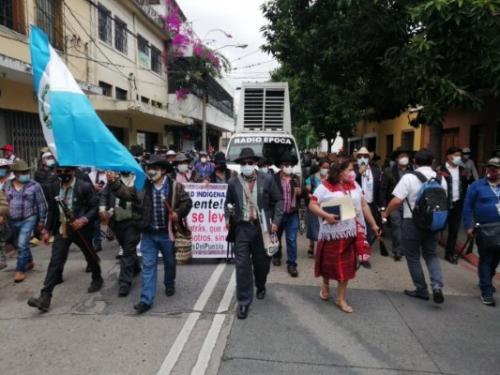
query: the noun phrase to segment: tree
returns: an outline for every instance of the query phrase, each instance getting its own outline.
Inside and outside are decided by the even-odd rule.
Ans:
[[[411,106],[424,106],[419,120],[431,124],[435,135],[432,146],[436,155],[440,155],[440,131],[445,114],[455,108],[480,109],[485,96],[498,94],[500,63],[500,6],[498,0],[324,0],[320,1],[298,0],[274,0],[263,5],[263,12],[269,23],[262,29],[267,42],[263,49],[274,55],[282,64],[282,71],[273,78],[280,79],[287,78],[295,94],[292,98],[292,108],[299,105],[299,124],[308,123],[321,133],[320,127],[335,127],[344,120],[351,126],[359,120],[382,120],[396,117]],[[315,122],[319,116],[323,121]]]

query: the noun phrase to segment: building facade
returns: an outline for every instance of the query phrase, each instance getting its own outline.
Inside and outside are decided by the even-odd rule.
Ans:
[[[150,151],[156,143],[169,145],[175,142],[173,130],[191,127],[196,123],[189,111],[170,110],[172,98],[169,94],[168,74],[164,51],[168,50],[169,37],[164,30],[162,16],[144,0],[3,0],[0,12],[0,144],[13,143],[20,156],[32,162],[38,157],[39,149],[45,145],[38,117],[37,97],[33,87],[29,49],[29,24],[35,24],[46,32],[52,45],[58,52],[83,90],[87,94],[101,118],[119,140],[126,145],[140,144]]]

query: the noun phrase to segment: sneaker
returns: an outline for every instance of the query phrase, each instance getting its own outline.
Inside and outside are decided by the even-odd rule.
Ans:
[[[494,298],[491,296],[481,296],[480,298],[483,304],[489,306],[493,307],[496,306],[496,302]]]
[[[444,301],[444,296],[441,289],[436,289],[434,290],[433,291],[433,299],[434,303],[439,304],[443,303]]]

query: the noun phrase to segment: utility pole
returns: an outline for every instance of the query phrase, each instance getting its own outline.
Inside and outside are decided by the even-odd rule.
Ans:
[[[203,80],[202,86],[203,84],[203,89],[202,112],[202,150],[206,152],[208,152],[207,147],[207,115],[206,110],[207,112],[208,98],[208,72],[204,70],[202,78]]]

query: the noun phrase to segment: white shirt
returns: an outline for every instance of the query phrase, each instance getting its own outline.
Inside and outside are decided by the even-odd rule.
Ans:
[[[453,166],[448,163],[446,163],[446,167],[450,172],[452,179],[452,202],[455,202],[459,200],[460,196],[460,184],[459,167],[455,167]]]
[[[365,198],[368,203],[373,203],[374,197],[373,190],[374,188],[373,175],[371,171],[371,168],[368,166],[365,172],[361,177],[362,189],[364,193]]]
[[[403,216],[405,218],[412,218],[412,214],[407,202],[406,200],[407,198],[413,211],[415,205],[417,196],[422,186],[422,182],[418,178],[418,177],[411,173],[407,173],[401,178],[399,182],[396,186],[392,194],[399,199],[403,200],[404,211]],[[416,171],[422,173],[425,177],[429,179],[436,176],[436,172],[432,168],[428,166],[416,168]],[[446,181],[443,177],[440,182],[447,193],[447,185]]]

